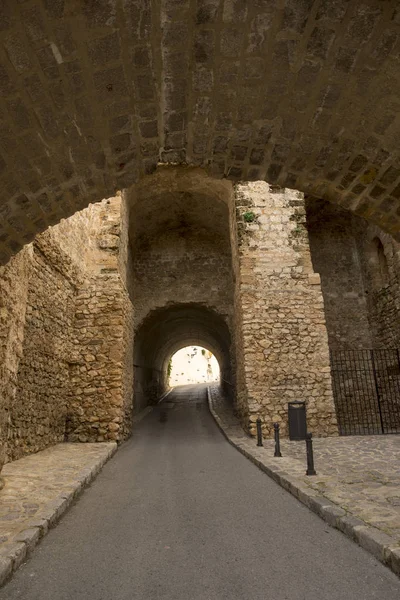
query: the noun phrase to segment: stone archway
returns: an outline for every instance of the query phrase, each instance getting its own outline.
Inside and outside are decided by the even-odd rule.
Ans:
[[[134,381],[135,387],[134,402],[135,410],[139,410],[148,404],[157,401],[168,388],[167,366],[170,358],[178,350],[189,345],[198,345],[207,347],[216,357],[220,366],[221,380],[225,388],[232,385],[234,378],[234,355],[232,351],[231,335],[226,320],[216,312],[208,307],[197,304],[175,304],[153,311],[138,327],[135,338],[134,355],[135,376]]]
[[[357,0],[261,2],[224,0],[201,1],[187,0],[78,2],[72,11],[68,3],[32,1],[28,6],[8,0],[1,7],[2,45],[0,59],[3,117],[0,128],[0,260],[3,264],[36,234],[94,201],[114,194],[117,189],[127,188],[164,162],[204,166],[213,177],[237,180],[266,180],[336,202],[373,220],[392,235],[399,236],[400,170],[397,157],[399,133],[399,33],[400,15],[397,1],[372,0],[361,5]]]
[[[257,416],[262,415],[265,435],[270,435],[273,421],[282,423],[282,433],[286,434],[287,402],[299,397],[309,402],[309,425],[317,436],[335,434],[336,428],[330,383],[328,348],[319,276],[313,273],[305,224],[304,194],[259,182],[234,184],[212,178],[199,168],[169,166],[146,178],[135,188],[90,208],[96,218],[95,232],[86,212],[73,218],[71,225],[61,224],[36,241],[37,250],[46,254],[46,265],[59,277],[64,253],[79,277],[62,274],[61,286],[71,289],[71,323],[52,336],[55,346],[61,349],[72,386],[68,392],[68,376],[65,377],[63,413],[66,420],[66,434],[71,441],[122,440],[131,432],[133,369],[148,370],[135,373],[145,392],[135,408],[143,408],[150,385],[152,400],[165,389],[164,375],[168,360],[173,351],[189,343],[205,345],[216,355],[222,368],[224,381],[235,386],[234,403],[245,429],[253,433]],[[169,337],[177,346],[160,343],[153,347],[148,341],[170,321],[166,310],[177,306],[200,307],[206,311],[202,317],[185,312],[180,335],[176,336],[177,319]],[[33,304],[29,301],[30,316],[24,343],[35,351],[36,318]],[[66,315],[62,292],[55,303],[51,290],[46,288],[46,302],[52,310]],[[142,325],[158,311],[162,314],[147,340]],[[229,334],[215,338],[220,327],[213,316],[214,312],[222,319]],[[88,272],[81,262],[87,250],[93,261]],[[31,395],[35,400],[41,392],[35,385]],[[31,278],[32,299],[38,293]],[[24,428],[15,427],[17,435],[23,435]],[[56,366],[58,358],[55,353],[51,362]],[[53,403],[54,415],[61,414]]]

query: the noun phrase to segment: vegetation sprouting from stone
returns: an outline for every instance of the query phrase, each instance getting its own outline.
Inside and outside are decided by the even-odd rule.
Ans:
[[[255,213],[251,211],[246,211],[243,215],[244,221],[247,223],[251,223],[255,222],[257,217]]]

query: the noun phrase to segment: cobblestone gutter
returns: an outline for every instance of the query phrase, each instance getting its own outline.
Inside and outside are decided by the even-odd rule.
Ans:
[[[60,444],[5,465],[2,472],[5,484],[0,493],[0,585],[3,585],[25,560],[39,541],[60,518],[85,487],[89,485],[107,461],[117,451],[117,443]]]
[[[221,397],[216,387],[208,387],[208,399],[210,410],[216,422],[229,442],[280,485],[333,527],[337,528],[400,576],[400,436],[379,436],[314,439],[314,449],[317,477],[305,477],[306,462],[303,442],[290,442],[286,440],[281,441],[282,458],[273,458],[274,441],[265,439],[263,448],[257,447],[254,439],[246,435],[225,399]]]

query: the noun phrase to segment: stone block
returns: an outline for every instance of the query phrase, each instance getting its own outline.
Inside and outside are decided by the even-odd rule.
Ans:
[[[36,527],[33,527],[26,529],[14,536],[13,541],[18,543],[19,542],[25,544],[28,552],[31,552],[38,542],[40,538],[40,529]]]
[[[0,560],[11,560],[12,564],[12,570],[14,571],[18,569],[20,565],[24,562],[27,556],[28,549],[26,543],[21,542],[17,543],[8,543],[4,544],[4,547],[0,548]],[[1,575],[0,577],[0,586],[1,584]]]
[[[11,558],[6,558],[0,557],[0,586],[5,584],[7,580],[8,580],[12,573],[13,564]]]
[[[389,547],[385,547],[384,552],[385,561],[391,569],[395,574],[400,576],[400,548],[397,544]]]
[[[321,284],[321,280],[320,275],[319,273],[313,273],[308,275],[308,281],[310,285],[319,285]]]
[[[393,538],[384,533],[383,532],[368,526],[357,526],[354,531],[354,538],[356,542],[383,563],[385,559],[385,549],[393,544]]]
[[[110,62],[113,62],[119,59],[121,51],[119,37],[117,31],[104,37],[92,40],[87,43],[89,57],[94,67],[103,66]]]

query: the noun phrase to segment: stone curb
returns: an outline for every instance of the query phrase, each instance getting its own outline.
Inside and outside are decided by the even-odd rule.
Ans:
[[[0,586],[4,585],[12,575],[30,555],[34,548],[47,533],[50,528],[54,526],[87,486],[93,481],[107,461],[114,455],[118,447],[116,442],[108,442],[109,448],[107,454],[97,459],[94,464],[81,470],[71,486],[45,505],[33,518],[27,521],[25,529],[14,535],[11,541],[0,546]]]
[[[159,399],[157,402],[157,404],[159,404],[172,392],[173,388],[171,388],[163,394]]]
[[[268,464],[265,458],[257,448],[252,449],[244,447],[247,440],[245,433],[241,436],[233,435],[230,431],[233,427],[226,424],[214,408],[209,388],[207,388],[208,406],[213,417],[227,441],[277,483],[325,521],[332,527],[338,529],[353,541],[357,543],[382,563],[393,571],[396,575],[400,576],[400,547],[395,539],[381,531],[367,524],[331,501],[310,488],[302,481],[280,469],[278,464]]]

